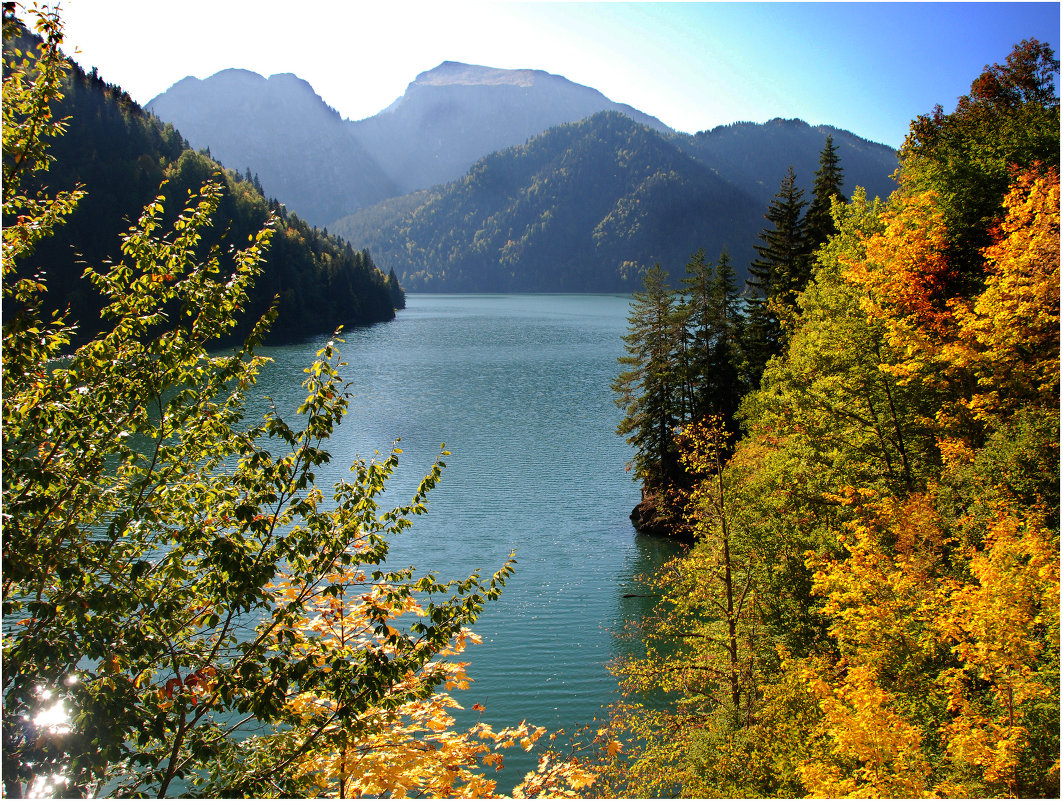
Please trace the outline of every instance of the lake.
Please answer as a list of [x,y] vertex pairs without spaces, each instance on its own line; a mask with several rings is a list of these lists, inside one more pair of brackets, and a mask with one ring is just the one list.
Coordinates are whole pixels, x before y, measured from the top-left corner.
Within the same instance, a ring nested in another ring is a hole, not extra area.
[[[485,641],[462,656],[470,663],[471,689],[455,696],[466,709],[459,722],[474,723],[473,702],[486,706],[481,718],[498,728],[525,720],[552,730],[590,724],[619,693],[606,664],[634,646],[620,634],[626,620],[643,615],[648,600],[623,596],[641,591],[635,579],[675,553],[674,545],[636,535],[628,517],[640,494],[625,468],[633,451],[614,430],[621,417],[609,385],[617,373],[630,297],[609,295],[411,295],[395,321],[344,333],[342,376],[353,394],[350,412],[329,444],[333,464],[317,473],[319,487],[342,477],[354,456],[385,455],[397,437],[404,455],[386,496],[393,506],[409,498],[444,443],[450,452],[440,485],[429,495],[428,514],[414,519],[414,527],[393,542],[389,565],[437,572],[442,578],[462,578],[476,570],[489,577],[515,549],[517,564],[500,600],[488,605],[474,629]],[[281,410],[293,411],[306,395],[299,385],[322,340],[260,350],[275,360],[261,376],[258,393],[272,396]],[[507,754],[498,789],[508,791],[534,764],[518,749]]]

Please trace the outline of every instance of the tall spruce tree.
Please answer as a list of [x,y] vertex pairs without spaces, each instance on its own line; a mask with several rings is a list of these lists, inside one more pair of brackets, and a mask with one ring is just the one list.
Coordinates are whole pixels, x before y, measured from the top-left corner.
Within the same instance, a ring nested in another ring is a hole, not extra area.
[[395,309],[404,309],[406,305],[405,293],[400,284],[396,274],[393,268],[391,268],[388,275],[387,284],[392,303]]
[[712,299],[712,284],[714,277],[714,265],[707,261],[704,249],[698,249],[687,262],[685,275],[682,280],[683,297],[680,307],[683,327],[688,334],[690,344],[685,373],[691,401],[689,412],[691,418],[696,419],[705,414],[701,379],[708,371],[711,360],[714,314]]
[[628,355],[618,358],[619,363],[627,368],[612,382],[612,389],[617,393],[616,404],[626,412],[616,430],[637,450],[633,462],[636,480],[640,478],[644,490],[651,492],[671,486],[681,474],[674,436],[676,427],[681,423],[682,372],[675,348],[678,337],[675,293],[668,286],[667,275],[658,264],[645,274],[643,289],[634,295],[628,320],[628,334],[623,337]]
[[739,346],[737,339],[740,326],[739,294],[729,253],[724,249],[717,264],[706,261],[703,250],[698,250],[687,263],[687,273],[682,282],[684,289],[684,323],[689,332],[690,348],[687,371],[692,400],[688,420],[697,421],[710,414],[722,415],[728,423],[732,421],[739,400],[743,393],[738,371]]
[[739,289],[729,252],[724,248],[716,265],[711,287],[711,295],[715,332],[711,345],[709,365],[703,377],[704,414],[714,414],[721,415],[729,432],[734,432],[733,421],[742,397],[748,389],[740,379],[739,366],[742,355],[741,342],[743,323]]
[[840,202],[845,203],[847,199],[841,191],[844,179],[844,171],[831,135],[827,135],[824,147],[820,154],[819,168],[815,175],[810,204],[804,218],[804,236],[808,257],[813,260],[815,252],[836,229],[831,213],[832,198],[837,197]]
[[764,218],[771,224],[760,233],[761,244],[754,245],[758,258],[751,263],[746,284],[747,322],[744,345],[746,381],[752,387],[757,387],[767,360],[781,351],[783,343],[782,320],[788,310],[793,308],[796,296],[806,284],[809,276],[802,215],[805,206],[804,191],[797,186],[794,169],[790,166],[777,194],[771,202]]

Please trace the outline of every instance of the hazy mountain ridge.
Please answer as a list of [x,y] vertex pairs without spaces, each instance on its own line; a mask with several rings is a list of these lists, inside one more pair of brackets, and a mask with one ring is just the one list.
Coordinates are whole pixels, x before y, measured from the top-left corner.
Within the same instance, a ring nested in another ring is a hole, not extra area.
[[402,96],[381,113],[357,122],[343,119],[305,81],[286,73],[265,78],[247,70],[225,70],[205,79],[185,78],[147,104],[146,109],[178,128],[194,148],[210,148],[211,155],[239,170],[247,167],[258,174],[266,190],[314,224],[324,226],[362,206],[459,178],[478,159],[491,152],[521,143],[555,125],[579,120],[602,110],[617,110],[660,130],[669,130],[663,123],[630,107],[609,100],[598,91],[539,70],[501,70],[448,61],[417,76]]
[[351,210],[403,191],[384,173],[377,161],[350,134],[349,123],[319,97],[308,83],[290,74],[276,74],[267,79],[252,71],[234,69],[221,71],[207,79],[184,78],[145,107],[161,119],[174,124],[195,149],[209,148],[211,155],[235,170],[249,169],[259,176],[266,193],[280,200],[313,224],[321,226]]
[[[50,142],[49,153],[54,160],[47,173],[27,180],[28,188],[50,191],[82,185],[88,194],[60,227],[15,265],[15,276],[42,272],[46,277],[45,309],[68,310],[68,320],[79,328],[73,337],[76,345],[107,326],[100,313],[107,300],[83,275],[87,264],[97,268],[122,259],[121,238],[150,202],[163,193],[167,225],[177,216],[181,203],[224,169],[216,160],[191,150],[178,131],[146,112],[118,86],[103,83],[94,69],[90,74],[71,61],[55,114],[68,120],[66,133]],[[248,294],[235,336],[243,336],[279,294],[279,315],[270,332],[270,341],[289,341],[332,331],[339,325],[366,325],[394,318],[394,308],[402,303],[399,290],[376,267],[368,253],[355,251],[348,243],[325,235],[297,217],[269,202],[252,182],[226,170],[222,192],[212,226],[204,232],[199,253],[203,258],[212,246],[219,245],[221,270],[232,269],[231,245],[243,246],[274,214],[278,223],[259,278]],[[35,37],[24,30],[4,42],[5,49],[34,47]],[[17,313],[17,303],[6,299],[4,313]],[[290,76],[291,82],[312,93],[309,85]],[[247,76],[235,74],[232,80],[245,81]]]

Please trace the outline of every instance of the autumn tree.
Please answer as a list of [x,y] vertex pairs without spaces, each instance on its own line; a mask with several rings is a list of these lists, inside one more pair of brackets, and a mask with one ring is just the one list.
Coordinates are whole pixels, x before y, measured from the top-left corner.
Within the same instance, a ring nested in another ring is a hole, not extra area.
[[[691,494],[711,497],[721,487],[729,505],[727,544],[751,570],[758,638],[748,640],[757,667],[750,714],[737,727],[705,714],[705,686],[663,660],[697,652],[690,638],[711,643],[692,622],[709,615],[694,605],[727,584],[701,562],[707,541],[693,549],[689,570],[671,569],[657,580],[666,603],[650,622],[651,669],[636,673],[642,690],[668,689],[676,702],[653,710],[630,702],[618,708],[613,721],[631,737],[623,752],[605,760],[607,781],[626,775],[645,795],[665,790],[651,763],[663,764],[688,792],[705,796],[934,797],[1057,797],[1059,790],[1059,226],[1058,171],[1045,160],[1012,161],[1001,184],[986,184],[988,143],[1034,143],[1057,134],[1057,102],[1049,85],[1054,56],[1024,42],[1004,67],[987,71],[953,118],[914,121],[911,134],[920,142],[936,130],[939,148],[905,149],[899,190],[887,202],[871,201],[858,189],[850,203],[833,205],[835,232],[819,250],[812,278],[787,319],[784,345],[739,410],[746,433],[721,471],[700,477]],[[655,619],[668,620],[668,604],[686,604],[685,627],[674,621],[668,642],[654,641]],[[710,527],[714,510],[701,505],[699,522]],[[952,133],[968,136],[969,151],[946,137]],[[729,619],[724,601],[716,607],[717,625]]]
[[949,255],[957,271],[956,278],[978,282],[979,251],[990,243],[990,230],[999,212],[1012,168],[1027,169],[1038,163],[1046,167],[1059,166],[1059,101],[1054,81],[1060,65],[1050,45],[1031,38],[1016,45],[1003,63],[986,66],[983,73],[972,83],[970,93],[959,98],[954,111],[946,114],[939,104],[932,113],[915,119],[901,150],[901,185],[911,192],[936,191],[949,235]]
[[[842,552],[823,543],[811,551],[812,596],[823,599],[831,649],[814,651],[787,666],[814,694],[821,715],[804,736],[810,744],[796,771],[810,795],[1053,795],[1057,793],[1058,549],[1058,344],[1058,234],[1057,173],[1045,176],[1017,176],[1003,203],[1007,213],[984,257],[985,289],[975,297],[936,302],[947,290],[949,241],[934,194],[899,196],[862,237],[863,245],[840,254],[838,278],[860,299],[867,331],[877,331],[881,381],[891,383],[896,409],[918,412],[914,418],[899,418],[913,480],[883,485],[839,462],[846,445],[823,451],[835,474],[818,492],[838,506],[831,529]],[[799,332],[790,347],[786,368],[817,383],[824,367],[796,363]],[[806,420],[779,409],[790,421],[789,441],[801,436]],[[834,428],[859,407],[850,402],[835,412]],[[802,324],[821,341],[823,323],[806,316]],[[1016,350],[1018,336],[1031,347]],[[761,397],[763,411],[776,402]]]

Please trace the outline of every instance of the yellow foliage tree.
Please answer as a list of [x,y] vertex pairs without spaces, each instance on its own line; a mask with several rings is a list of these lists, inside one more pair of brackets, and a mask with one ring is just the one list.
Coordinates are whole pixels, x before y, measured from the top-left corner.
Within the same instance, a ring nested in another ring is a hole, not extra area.
[[986,287],[972,303],[956,304],[957,333],[943,354],[953,373],[971,373],[979,388],[962,404],[974,418],[988,424],[1024,404],[1047,406],[1057,403],[1059,392],[1059,177],[1056,169],[1043,174],[1025,173],[1017,176],[1004,200],[1006,215],[998,229],[995,242],[984,251],[987,273]]
[[1058,739],[1059,555],[1057,490],[1028,491],[1030,465],[1057,462],[1059,279],[1058,174],[1017,175],[1005,200],[1006,215],[985,255],[986,278],[983,290],[971,298],[941,296],[934,282],[947,272],[940,217],[932,194],[898,198],[885,228],[867,240],[866,261],[849,263],[846,279],[867,289],[865,311],[886,325],[895,354],[887,369],[903,381],[947,389],[936,419],[941,468],[923,491],[899,499],[849,487],[834,498],[856,510],[857,517],[838,538],[846,550],[842,555],[809,554],[816,571],[814,592],[823,598],[838,656],[809,659],[798,667],[818,699],[823,716],[814,732],[830,746],[808,756],[799,769],[809,792],[816,795],[1017,795],[1059,786]]
[[[316,732],[312,746],[300,750],[293,769],[310,793],[342,797],[428,797],[483,798],[496,796],[497,781],[486,776],[484,771],[503,769],[503,750],[518,747],[529,752],[547,731],[525,723],[497,730],[482,721],[463,731],[456,730],[452,710],[463,708],[450,692],[469,689],[468,663],[455,660],[469,644],[482,642],[472,631],[463,627],[419,672],[405,671],[367,710],[353,718],[337,715],[337,702],[326,692],[303,692],[288,700],[289,722],[295,732]],[[330,586],[343,588],[338,594],[319,594],[311,602],[312,614],[290,633],[311,670],[327,674],[338,660],[354,656],[382,663],[396,656],[406,640],[404,633],[428,631],[417,623],[430,618],[430,611],[403,587],[377,582],[360,570],[344,570],[327,577]],[[537,770],[529,772],[513,792],[518,797],[573,796],[596,779],[574,754],[562,756],[550,747],[540,758]],[[284,603],[302,590],[299,581],[280,581],[275,588],[277,603]],[[435,648],[423,640],[413,647]],[[546,739],[554,743],[556,733]]]

